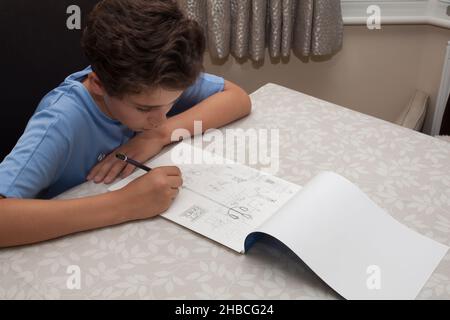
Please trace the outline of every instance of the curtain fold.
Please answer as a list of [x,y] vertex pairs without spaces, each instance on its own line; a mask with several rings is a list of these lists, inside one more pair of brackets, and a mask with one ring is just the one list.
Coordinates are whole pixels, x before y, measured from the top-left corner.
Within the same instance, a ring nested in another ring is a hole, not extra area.
[[255,61],[264,60],[266,47],[271,57],[288,57],[292,49],[298,54],[304,56],[321,56],[333,54],[342,47],[343,39],[343,25],[340,0],[176,0],[189,18],[194,19],[204,28],[207,41],[207,47],[212,57],[220,59],[226,58],[230,53],[237,58],[249,58]]

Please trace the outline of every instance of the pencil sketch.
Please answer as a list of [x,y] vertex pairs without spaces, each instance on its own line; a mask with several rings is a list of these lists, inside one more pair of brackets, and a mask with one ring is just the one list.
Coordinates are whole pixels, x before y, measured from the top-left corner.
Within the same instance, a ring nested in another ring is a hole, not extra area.
[[180,215],[174,214],[170,210],[162,216],[181,224],[199,233],[233,248],[241,246],[246,235],[254,230],[276,212],[288,200],[299,190],[299,186],[237,163],[224,165],[208,164],[195,165],[195,164],[178,165],[182,173],[184,183],[180,194],[188,206]]
[[206,212],[205,210],[197,205],[193,205],[193,206],[183,212],[182,212],[181,216],[186,218],[190,220],[192,222],[196,220]]

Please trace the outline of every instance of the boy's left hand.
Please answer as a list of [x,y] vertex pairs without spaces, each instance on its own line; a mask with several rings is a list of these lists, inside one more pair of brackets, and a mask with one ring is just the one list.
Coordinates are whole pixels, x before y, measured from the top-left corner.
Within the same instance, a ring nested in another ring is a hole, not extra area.
[[121,178],[124,178],[130,175],[136,167],[129,164],[116,158],[116,153],[124,153],[129,157],[140,162],[146,162],[161,151],[165,144],[163,136],[160,132],[152,131],[154,132],[147,132],[139,133],[129,141],[112,152],[94,167],[87,176],[87,180],[92,180],[96,183],[100,183],[103,182],[107,184],[112,183],[120,173]]

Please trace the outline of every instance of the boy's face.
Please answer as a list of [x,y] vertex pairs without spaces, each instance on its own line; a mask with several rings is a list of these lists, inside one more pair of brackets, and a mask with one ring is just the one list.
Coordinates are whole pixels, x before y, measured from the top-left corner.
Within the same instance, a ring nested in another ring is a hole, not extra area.
[[183,91],[172,91],[161,88],[149,90],[145,90],[139,94],[127,95],[121,98],[113,97],[108,95],[103,88],[98,78],[95,73],[91,73],[84,83],[90,93],[93,95],[94,99],[105,114],[111,118],[117,120],[132,130],[138,132],[157,129],[167,120],[166,115],[171,108],[180,97]]
[[142,93],[133,95],[127,95],[120,99],[106,95],[104,95],[104,102],[108,111],[110,112],[111,116],[132,130],[139,132],[147,130],[153,130],[159,127],[167,120],[166,115],[181,95],[183,91],[169,91],[158,87],[157,89],[144,91]]

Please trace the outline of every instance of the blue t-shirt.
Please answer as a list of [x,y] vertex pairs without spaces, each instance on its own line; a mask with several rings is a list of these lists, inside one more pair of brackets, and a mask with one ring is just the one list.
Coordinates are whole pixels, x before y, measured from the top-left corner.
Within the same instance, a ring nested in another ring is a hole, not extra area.
[[[81,82],[92,70],[90,66],[69,76],[55,89],[50,92],[42,99],[33,115],[29,121],[24,132],[11,152],[0,164],[0,194],[12,198],[51,198],[68,189],[86,181],[86,176],[99,160],[133,137],[135,133],[119,122],[108,117],[100,110],[89,93]],[[224,90],[224,79],[213,75],[202,73],[194,85],[185,90],[178,101],[169,112],[167,116],[172,116],[186,110],[212,95]]]

